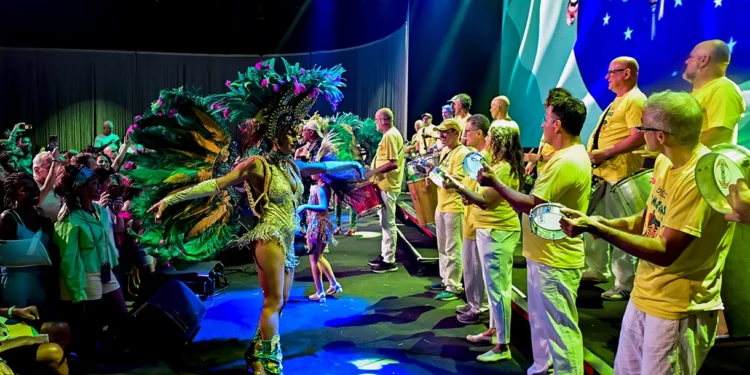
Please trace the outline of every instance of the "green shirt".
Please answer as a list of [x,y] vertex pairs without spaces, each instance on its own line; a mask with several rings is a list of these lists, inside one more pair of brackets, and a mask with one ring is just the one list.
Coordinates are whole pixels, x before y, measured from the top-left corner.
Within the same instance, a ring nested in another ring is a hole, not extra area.
[[73,303],[89,300],[85,290],[87,273],[100,273],[103,264],[109,263],[113,268],[118,265],[118,255],[112,231],[112,225],[108,211],[97,204],[93,204],[97,218],[82,209],[75,209],[62,220],[55,223],[54,243],[59,247],[61,254],[61,279],[63,287],[67,289]]

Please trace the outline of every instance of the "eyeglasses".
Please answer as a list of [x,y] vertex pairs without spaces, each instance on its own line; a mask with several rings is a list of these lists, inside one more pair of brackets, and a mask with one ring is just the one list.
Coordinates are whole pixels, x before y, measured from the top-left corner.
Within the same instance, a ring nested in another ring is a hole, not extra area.
[[637,131],[642,132],[656,131],[660,131],[667,134],[671,134],[673,133],[660,129],[652,128],[643,126],[640,126],[636,127]]
[[608,70],[606,75],[611,75],[615,73],[623,72],[629,69],[627,68],[622,69]]

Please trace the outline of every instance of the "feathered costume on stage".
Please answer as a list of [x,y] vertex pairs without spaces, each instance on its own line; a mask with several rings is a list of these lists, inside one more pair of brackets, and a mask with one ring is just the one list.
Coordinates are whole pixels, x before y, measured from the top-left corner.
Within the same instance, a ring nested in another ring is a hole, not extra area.
[[[140,243],[148,248],[150,253],[160,259],[174,259],[190,261],[210,259],[235,238],[240,229],[238,206],[241,198],[235,189],[227,189],[217,194],[171,205],[158,223],[146,212],[151,206],[170,195],[203,182],[226,175],[239,160],[259,155],[274,164],[290,159],[273,151],[273,146],[283,131],[296,125],[310,110],[318,96],[324,96],[335,109],[343,97],[338,87],[344,86],[341,76],[344,70],[340,65],[330,69],[314,68],[308,71],[284,60],[285,74],[274,72],[274,58],[252,66],[235,81],[226,81],[229,92],[203,97],[179,89],[163,90],[149,112],[137,118],[128,131],[131,140],[143,146],[145,150],[130,157],[124,173],[134,187],[144,190],[133,202],[133,214],[144,219]],[[229,124],[242,124],[253,119],[244,129],[242,139],[232,140]],[[249,195],[251,210],[260,217],[264,202],[257,202]],[[265,191],[269,191],[270,179],[267,175]]]
[[[226,81],[229,92],[203,97],[191,94],[181,89],[163,90],[149,112],[138,118],[128,131],[131,139],[146,149],[130,158],[124,173],[134,187],[144,190],[133,202],[133,214],[144,219],[140,242],[157,258],[193,261],[209,259],[231,242],[248,245],[254,241],[277,241],[286,254],[285,268],[293,268],[296,264],[293,247],[297,205],[302,188],[298,169],[290,162],[291,156],[277,153],[273,149],[298,124],[321,95],[336,109],[343,97],[339,88],[344,86],[341,75],[345,70],[339,65],[327,70],[316,67],[308,71],[284,60],[285,74],[276,73],[273,59],[256,63],[234,81]],[[264,169],[263,191],[256,197],[247,182],[245,187],[250,209],[258,219],[256,224],[238,239],[241,196],[233,187],[220,191],[216,179],[229,173],[238,163],[244,161],[260,162]],[[244,357],[249,365],[259,363],[267,374],[281,374],[282,353],[278,334],[267,340],[262,339],[259,327]],[[159,222],[145,211],[158,202],[164,202],[167,206]],[[229,124],[241,125],[242,139],[235,141],[230,137]],[[298,187],[293,194],[291,181]]]

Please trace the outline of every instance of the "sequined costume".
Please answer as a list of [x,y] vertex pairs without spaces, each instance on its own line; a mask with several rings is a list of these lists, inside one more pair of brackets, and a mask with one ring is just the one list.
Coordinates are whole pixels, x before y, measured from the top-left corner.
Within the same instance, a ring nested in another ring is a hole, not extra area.
[[[307,237],[311,243],[323,243],[336,245],[337,242],[333,234],[333,223],[330,214],[327,209],[325,212],[316,212],[308,209],[307,214],[307,223],[308,221]],[[309,204],[313,205],[317,205],[321,204],[318,190],[325,187],[317,184],[312,186],[309,200]]]
[[285,270],[288,272],[295,268],[299,263],[293,249],[295,233],[297,225],[296,218],[296,209],[302,193],[302,182],[295,165],[287,162],[285,166],[280,166],[269,164],[271,176],[269,189],[267,193],[267,201],[257,224],[237,241],[242,245],[248,245],[256,241],[278,241],[285,254]]
[[[298,264],[293,250],[297,206],[302,190],[298,168],[291,163],[289,156],[276,153],[285,137],[294,137],[294,128],[310,111],[319,96],[326,99],[335,111],[343,96],[339,88],[345,86],[341,76],[344,70],[340,65],[327,69],[316,67],[305,69],[296,64],[292,65],[282,58],[284,72],[275,71],[275,59],[261,61],[238,75],[238,79],[225,81],[228,91],[203,97],[180,89],[162,90],[149,111],[140,116],[128,130],[131,141],[144,146],[144,151],[130,155],[123,172],[132,186],[142,190],[131,206],[132,215],[143,219],[143,233],[138,236],[141,245],[162,261],[200,261],[213,258],[218,252],[234,243],[245,244],[256,251],[261,247],[252,245],[260,241],[278,241],[286,255],[284,268],[289,272]],[[281,374],[283,358],[278,334],[264,341],[257,333],[244,357],[249,365],[261,365],[265,374]],[[231,181],[222,180],[242,163],[244,169],[256,158],[263,159],[262,187],[244,185],[250,210],[258,220],[240,238],[240,204],[245,200],[232,185],[241,183],[245,174],[259,172],[242,169]],[[242,137],[233,139],[230,126],[240,126]],[[160,218],[146,212],[155,204]],[[260,192],[258,197],[253,197],[252,191]]]

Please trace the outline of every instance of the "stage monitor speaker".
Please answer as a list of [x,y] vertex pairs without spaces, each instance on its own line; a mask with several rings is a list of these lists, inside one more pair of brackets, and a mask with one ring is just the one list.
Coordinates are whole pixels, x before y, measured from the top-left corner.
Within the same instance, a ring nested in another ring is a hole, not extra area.
[[150,300],[134,311],[129,318],[125,335],[131,349],[152,349],[156,348],[161,351],[179,350],[192,341],[200,329],[200,325],[206,314],[206,308],[203,302],[182,282],[175,280],[171,280],[160,289]]

